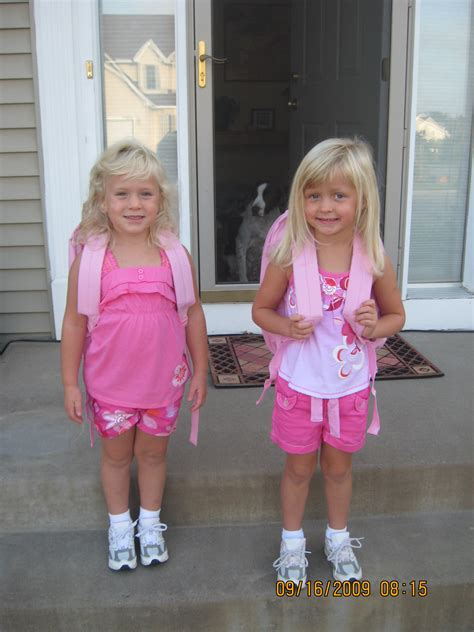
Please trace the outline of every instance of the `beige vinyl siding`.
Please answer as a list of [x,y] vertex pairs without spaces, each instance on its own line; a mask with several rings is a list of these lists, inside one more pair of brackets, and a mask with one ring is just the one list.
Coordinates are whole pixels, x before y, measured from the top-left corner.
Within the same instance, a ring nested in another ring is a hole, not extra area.
[[4,31],[0,40],[0,54],[7,54],[31,52],[30,29],[16,29],[14,30]]
[[42,208],[35,107],[35,100],[29,7],[28,2],[0,0],[0,348],[9,340],[20,338],[52,338],[51,304],[48,285]]

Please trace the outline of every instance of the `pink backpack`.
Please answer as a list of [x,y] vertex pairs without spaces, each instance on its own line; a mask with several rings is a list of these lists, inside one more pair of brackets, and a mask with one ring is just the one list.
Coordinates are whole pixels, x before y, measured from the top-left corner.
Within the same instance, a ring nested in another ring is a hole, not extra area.
[[[366,254],[361,237],[356,233],[354,237],[352,261],[350,271],[350,281],[346,297],[343,314],[361,343],[367,346],[370,379],[372,383],[371,391],[374,396],[374,408],[373,417],[368,432],[372,434],[378,434],[380,426],[374,383],[377,370],[376,349],[384,345],[385,339],[378,339],[369,342],[361,337],[363,327],[354,320],[354,313],[363,301],[371,297],[373,278],[370,262]],[[319,271],[315,246],[309,241],[293,259],[293,273],[297,307],[296,312],[315,324],[319,323],[323,316],[321,294],[319,284]],[[285,348],[294,339],[262,330],[266,345],[273,354],[269,367],[269,375],[257,404],[261,401],[265,393],[276,379]],[[270,253],[282,239],[286,226],[288,210],[275,221],[266,237],[262,254],[260,279],[262,283],[270,258]],[[285,313],[284,299],[276,309],[281,315]]]
[[[69,240],[69,266],[71,266],[76,257],[82,252],[78,281],[78,312],[88,317],[88,332],[89,336],[99,319],[99,312],[101,285],[101,272],[109,238],[105,235],[99,235],[88,239],[85,244],[80,244],[77,239],[79,227],[77,227]],[[184,327],[187,323],[187,311],[195,302],[194,286],[191,268],[186,251],[176,236],[169,231],[161,235],[162,242],[170,263],[177,304],[177,310]],[[190,441],[197,446],[199,411],[194,411],[192,415]]]

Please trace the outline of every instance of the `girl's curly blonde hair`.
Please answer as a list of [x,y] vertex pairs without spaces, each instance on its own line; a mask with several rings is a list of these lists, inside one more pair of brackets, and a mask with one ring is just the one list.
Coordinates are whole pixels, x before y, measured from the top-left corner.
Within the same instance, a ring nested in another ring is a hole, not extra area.
[[331,179],[336,175],[341,175],[351,183],[356,190],[358,199],[354,227],[361,236],[375,276],[381,276],[384,268],[384,251],[380,236],[380,203],[371,147],[364,139],[356,138],[332,138],[322,141],[311,149],[304,157],[295,174],[290,191],[288,219],[282,239],[270,256],[272,261],[277,265],[285,267],[291,264],[294,248],[298,252],[308,240],[314,240],[306,221],[304,210],[305,204],[304,193],[305,189]]
[[82,210],[82,220],[79,226],[76,238],[77,242],[82,244],[91,236],[102,234],[108,235],[110,240],[113,236],[113,229],[107,214],[103,212],[103,205],[108,177],[121,175],[133,180],[146,180],[152,177],[156,182],[160,191],[160,204],[154,226],[150,228],[150,242],[161,247],[160,236],[165,230],[177,234],[177,228],[171,211],[172,190],[160,161],[150,149],[135,139],[131,138],[125,138],[113,144],[104,150],[97,160],[91,170],[89,184],[89,194]]

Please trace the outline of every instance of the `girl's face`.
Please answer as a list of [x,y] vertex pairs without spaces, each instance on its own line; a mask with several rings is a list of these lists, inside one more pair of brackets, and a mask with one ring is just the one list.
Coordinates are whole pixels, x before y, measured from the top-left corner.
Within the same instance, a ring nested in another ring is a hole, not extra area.
[[159,187],[155,179],[151,178],[144,180],[132,180],[123,175],[107,177],[103,209],[107,215],[114,229],[118,234],[131,235],[141,235],[148,237],[150,228],[155,222],[161,202],[161,195]]
[[328,240],[333,238],[338,241],[352,237],[357,207],[357,192],[354,186],[341,175],[337,174],[330,179],[319,184],[307,187],[304,191],[304,211],[306,220],[315,238]]

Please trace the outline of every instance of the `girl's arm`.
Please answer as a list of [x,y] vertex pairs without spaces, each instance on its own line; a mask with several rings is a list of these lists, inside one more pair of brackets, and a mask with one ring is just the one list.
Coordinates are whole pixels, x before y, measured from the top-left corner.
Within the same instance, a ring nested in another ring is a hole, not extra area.
[[78,280],[80,261],[81,257],[79,255],[72,264],[69,275],[67,301],[62,329],[61,342],[61,371],[64,390],[64,405],[69,418],[75,422],[82,423],[82,396],[78,384],[78,373],[83,352],[87,326],[87,317],[77,313]]
[[195,298],[195,303],[188,309],[188,321],[186,327],[186,342],[191,356],[193,367],[193,375],[191,381],[187,400],[193,402],[190,409],[193,411],[197,410],[204,404],[207,394],[208,349],[207,334],[205,318],[199,296],[194,265],[190,255],[187,253],[191,265]]
[[255,298],[252,309],[252,317],[255,323],[268,332],[278,334],[300,340],[307,338],[311,335],[313,328],[312,324],[304,321],[304,317],[298,314],[290,316],[290,318],[279,315],[276,310],[285,292],[288,285],[288,271],[269,262],[262,282]]
[[[402,302],[394,270],[389,258],[386,255],[385,260],[384,274],[381,277],[377,278],[373,286],[373,292],[376,302],[372,299],[365,301],[355,313],[356,321],[361,324],[364,328],[362,336],[369,339],[388,337],[400,331],[405,323],[405,311]],[[376,305],[377,303],[379,310],[378,315]]]

